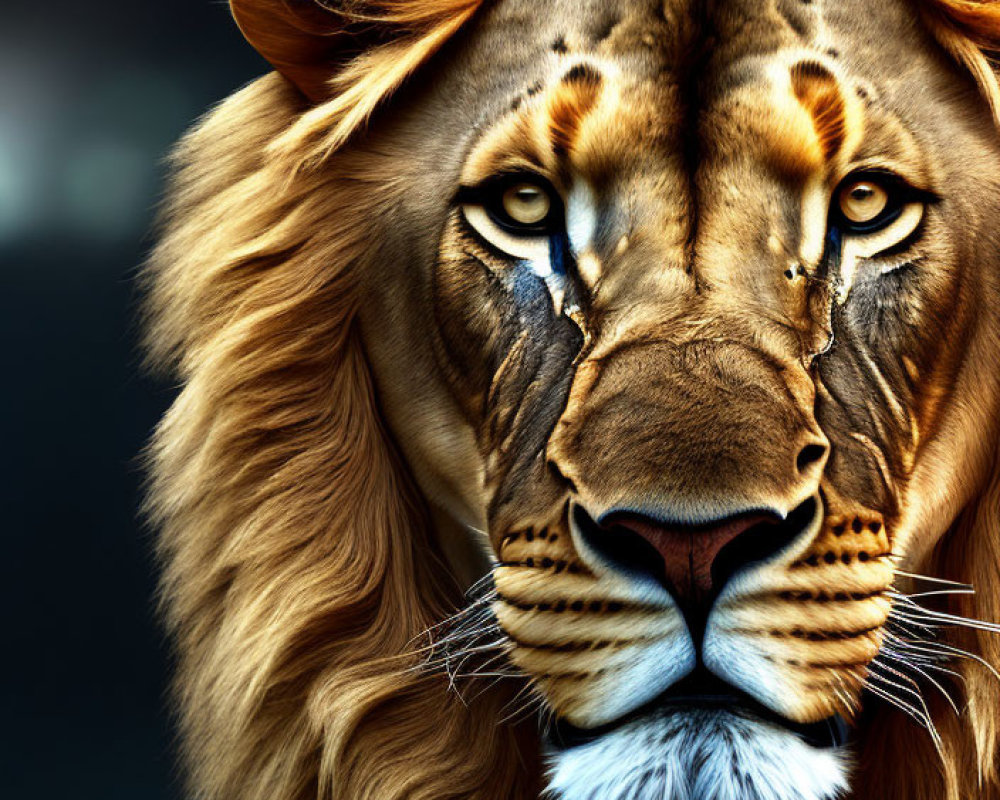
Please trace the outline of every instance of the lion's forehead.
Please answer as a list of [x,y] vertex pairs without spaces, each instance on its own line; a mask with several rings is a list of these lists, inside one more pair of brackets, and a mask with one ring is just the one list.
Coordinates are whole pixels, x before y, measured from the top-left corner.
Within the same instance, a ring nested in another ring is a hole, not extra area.
[[[630,86],[673,84],[698,93],[697,105],[709,106],[733,92],[757,85],[763,92],[771,62],[787,61],[790,54],[812,54],[843,61],[845,68],[865,80],[905,83],[920,48],[920,31],[912,23],[913,11],[905,0],[893,0],[873,5],[862,0],[813,1],[793,0],[662,0],[552,0],[544,16],[538,14],[535,0],[503,0],[484,13],[470,40],[471,48],[460,61],[462,77],[483,94],[517,92],[555,78],[565,62],[580,58],[592,58]],[[664,121],[676,120],[676,109],[667,107],[659,109]],[[898,44],[893,48],[884,47],[887,36]]]
[[[936,139],[935,118],[911,98],[914,73],[931,74],[940,67],[913,20],[906,0],[891,0],[873,9],[858,0],[819,1],[698,0],[554,2],[543,19],[528,0],[507,0],[491,8],[478,23],[451,78],[462,84],[462,92],[444,82],[439,95],[477,115],[467,137],[474,158],[456,167],[470,182],[518,163],[550,163],[553,172],[566,168],[632,204],[631,215],[643,215],[662,240],[686,241],[690,233],[685,222],[695,212],[703,229],[710,231],[712,214],[730,228],[732,201],[741,197],[748,208],[767,209],[770,219],[747,222],[777,228],[797,218],[798,199],[790,194],[779,200],[778,187],[803,184],[814,174],[832,171],[829,164],[872,155],[910,164],[918,183],[925,166],[909,131],[917,127]],[[899,46],[881,46],[889,38]]]

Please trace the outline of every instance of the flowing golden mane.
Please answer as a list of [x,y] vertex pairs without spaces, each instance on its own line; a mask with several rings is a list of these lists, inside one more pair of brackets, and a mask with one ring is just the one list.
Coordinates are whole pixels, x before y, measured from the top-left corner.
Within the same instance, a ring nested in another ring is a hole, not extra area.
[[[365,267],[365,219],[389,202],[390,165],[372,163],[304,170],[301,130],[312,122],[302,96],[282,77],[272,73],[220,104],[177,148],[161,243],[150,260],[148,347],[155,363],[175,369],[183,388],[157,431],[150,452],[152,483],[148,508],[160,534],[162,608],[177,649],[176,703],[190,781],[197,797],[284,798],[505,798],[532,795],[536,771],[523,761],[516,728],[497,724],[503,700],[486,697],[467,709],[443,679],[416,674],[412,640],[452,611],[461,598],[434,554],[422,505],[381,423],[356,325],[355,271]],[[320,108],[327,120],[338,113],[335,100]]]
[[[358,272],[367,268],[366,220],[392,209],[394,187],[391,159],[344,146],[380,104],[472,17],[481,0],[387,0],[379,3],[350,3],[349,20],[377,20],[399,34],[337,63],[326,81],[316,78],[338,37],[264,12],[265,3],[237,3],[237,18],[252,39],[261,25],[272,32],[269,55],[280,70],[249,85],[213,110],[175,151],[162,237],[148,265],[148,349],[155,364],[175,374],[182,388],[151,444],[149,513],[159,532],[162,610],[177,650],[176,705],[190,783],[197,798],[384,800],[501,799],[538,797],[540,772],[534,726],[499,724],[507,693],[487,690],[468,708],[441,677],[421,674],[413,642],[427,628],[452,613],[462,597],[438,557],[423,503],[381,420],[356,322]],[[962,667],[968,696],[967,718],[957,719],[948,708],[933,709],[946,746],[940,760],[928,740],[887,710],[875,717],[860,756],[857,799],[999,800],[1000,684],[987,668],[970,661]],[[922,571],[979,586],[980,593],[953,604],[955,613],[1000,620],[1000,469],[994,466],[994,479],[977,504],[965,512]],[[1000,46],[1000,3],[924,0],[923,5],[937,37],[975,76],[996,110],[1000,88],[983,52]],[[1000,640],[983,633],[958,643],[1000,665]],[[295,45],[313,41],[306,72],[295,63]],[[304,95],[285,75],[309,87]]]
[[[1000,796],[1000,682],[994,670],[1000,669],[1000,636],[983,631],[953,630],[943,636],[944,640],[977,656],[983,661],[965,660],[955,667],[961,674],[961,687],[966,705],[959,717],[939,696],[928,700],[931,713],[942,738],[943,750],[938,754],[924,732],[902,723],[897,712],[881,708],[865,732],[855,790],[857,800],[909,799],[916,800],[998,800]],[[975,586],[976,594],[949,598],[946,611],[966,618],[1000,621],[1000,446],[994,446],[987,472],[991,476],[977,500],[964,511],[919,571],[924,574]],[[973,76],[1000,126],[1000,86],[992,59],[1000,48],[1000,4],[994,0],[919,0],[918,4],[928,28],[941,45]],[[986,363],[994,361],[1000,347],[1000,331],[989,352],[978,354]]]

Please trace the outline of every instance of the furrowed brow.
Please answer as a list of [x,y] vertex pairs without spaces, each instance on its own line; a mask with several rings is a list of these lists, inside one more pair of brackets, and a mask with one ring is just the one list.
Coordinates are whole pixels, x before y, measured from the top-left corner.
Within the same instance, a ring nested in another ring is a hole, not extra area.
[[596,105],[601,93],[603,81],[601,73],[595,68],[587,64],[577,64],[564,75],[548,103],[549,120],[548,125],[549,138],[554,155],[560,157],[571,151],[584,118]]
[[839,83],[833,74],[823,65],[814,61],[800,61],[791,68],[790,74],[792,87],[798,101],[809,113],[824,156],[829,163],[844,147],[847,137],[847,108]]

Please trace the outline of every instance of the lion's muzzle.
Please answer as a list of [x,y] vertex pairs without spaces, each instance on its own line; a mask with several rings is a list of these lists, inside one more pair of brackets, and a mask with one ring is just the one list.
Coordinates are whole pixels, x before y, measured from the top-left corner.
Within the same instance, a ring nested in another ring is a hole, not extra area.
[[[880,542],[841,542],[827,530],[840,513],[821,486],[829,445],[815,420],[808,367],[791,353],[766,352],[747,339],[704,337],[671,340],[646,333],[596,348],[581,361],[564,410],[549,439],[546,457],[568,486],[569,500],[556,542],[550,535],[507,537],[500,547],[501,565],[496,574],[499,622],[514,642],[514,662],[536,680],[558,717],[586,729],[611,724],[693,677],[711,678],[792,722],[819,722],[842,710],[841,691],[853,691],[878,646],[877,629],[887,610],[881,594],[888,578]],[[845,591],[826,603],[818,582],[842,583]]]

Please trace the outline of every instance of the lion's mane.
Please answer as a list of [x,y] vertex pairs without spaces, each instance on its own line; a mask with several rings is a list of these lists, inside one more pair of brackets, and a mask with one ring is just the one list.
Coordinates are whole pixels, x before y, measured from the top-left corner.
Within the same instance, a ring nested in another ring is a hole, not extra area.
[[[383,425],[355,318],[360,300],[356,275],[367,267],[367,220],[391,212],[395,194],[391,159],[344,145],[383,100],[475,13],[479,0],[387,0],[346,4],[356,18],[394,31],[360,54],[329,62],[329,49],[347,29],[344,12],[330,12],[342,27],[311,50],[308,80],[288,62],[305,33],[259,1],[234,4],[241,26],[268,30],[271,61],[300,88],[277,72],[256,81],[215,108],[175,151],[161,239],[147,267],[148,348],[153,362],[177,376],[181,389],[150,445],[149,515],[159,531],[162,609],[177,652],[175,703],[190,786],[196,798],[384,800],[501,799],[537,797],[539,773],[534,729],[497,723],[510,696],[493,688],[467,707],[440,676],[422,675],[413,642],[462,602],[436,552],[426,510]],[[884,709],[872,719],[860,753],[856,798],[926,800],[1000,799],[996,758],[1000,734],[1000,685],[985,667],[964,664],[968,718],[935,708],[945,747],[938,759],[925,735]],[[1000,620],[1000,482],[998,478],[956,524],[924,569],[929,574],[974,583],[981,593],[954,604],[955,612]],[[1000,9],[994,3],[927,0],[925,10],[942,43],[973,72],[991,100],[1000,92],[983,52],[1000,43]],[[1000,643],[983,633],[958,643],[1000,665]],[[316,80],[316,64],[336,63],[327,80]]]
[[389,166],[378,162],[306,168],[318,144],[316,122],[298,91],[274,73],[246,87],[212,111],[178,147],[164,216],[165,232],[150,261],[148,343],[154,362],[174,369],[183,389],[159,427],[151,448],[150,514],[159,530],[162,608],[178,654],[175,703],[190,785],[197,797],[284,798],[502,798],[532,795],[536,771],[524,763],[515,728],[496,725],[504,701],[489,694],[468,709],[440,677],[420,676],[411,645],[421,632],[452,611],[461,598],[435,557],[421,502],[382,425],[355,319],[358,298],[354,273],[365,265],[365,221],[391,203]]

